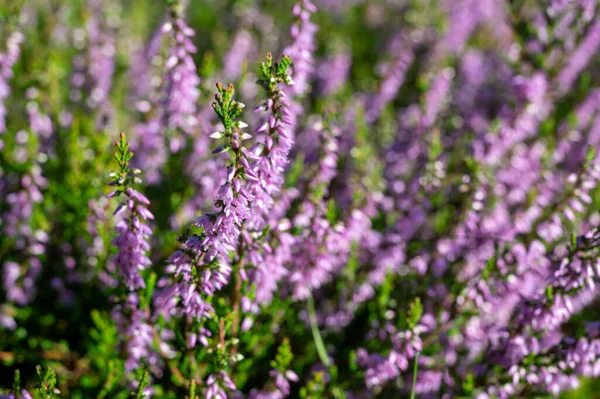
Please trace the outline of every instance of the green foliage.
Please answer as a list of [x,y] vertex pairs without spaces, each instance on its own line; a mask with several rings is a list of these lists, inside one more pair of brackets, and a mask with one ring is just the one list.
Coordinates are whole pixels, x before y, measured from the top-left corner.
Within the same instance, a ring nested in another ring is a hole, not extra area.
[[186,399],[198,399],[198,397],[196,394],[196,383],[193,379],[190,383],[190,387],[188,395],[187,394]]
[[407,323],[410,329],[414,329],[420,321],[423,314],[423,309],[422,304],[420,298],[416,297],[414,301],[410,304],[407,316]]
[[144,394],[144,390],[148,387],[149,383],[149,376],[147,371],[143,371],[141,375],[137,381],[137,388],[135,392],[132,392],[131,397],[133,399],[143,399],[147,396]]
[[273,57],[271,53],[267,53],[266,60],[259,64],[259,68],[262,78],[257,81],[258,84],[270,93],[273,93],[276,89],[277,85],[282,82],[289,85],[293,84],[292,77],[286,73],[292,63],[292,59],[285,55],[284,55],[279,63],[277,62],[273,63]]
[[323,372],[313,372],[312,378],[309,381],[306,386],[300,389],[300,398],[305,399],[320,399],[324,397],[326,386],[325,380]]
[[275,359],[271,361],[271,365],[272,369],[278,369],[281,373],[285,373],[289,369],[294,356],[293,356],[289,339],[285,338],[284,339],[278,349]]
[[215,112],[223,124],[226,132],[229,133],[234,126],[240,128],[240,123],[234,120],[241,114],[244,107],[244,104],[238,102],[233,99],[235,92],[234,86],[230,83],[225,89],[219,81],[216,85],[218,92],[215,96],[216,101],[211,104]]
[[52,399],[56,398],[56,395],[60,393],[56,388],[57,380],[55,372],[50,368],[48,367],[44,369],[40,366],[37,366],[36,369],[39,381],[39,386],[36,391],[36,399]]
[[20,370],[16,369],[18,370],[15,370],[14,377],[13,385],[12,390],[13,388],[13,393],[17,398],[20,394],[21,390],[21,383]]

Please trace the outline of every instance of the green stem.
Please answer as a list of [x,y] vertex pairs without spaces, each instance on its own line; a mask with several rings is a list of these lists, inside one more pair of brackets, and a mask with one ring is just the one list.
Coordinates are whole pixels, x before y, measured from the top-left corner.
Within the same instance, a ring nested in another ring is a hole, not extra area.
[[410,399],[415,399],[416,393],[417,369],[418,371],[418,360],[420,353],[421,352],[417,352],[415,358],[413,374],[413,381]]
[[[319,357],[321,361],[327,369],[331,369],[332,365],[330,361],[321,335],[319,330],[317,321],[315,308],[313,299],[311,294],[309,293],[307,300],[307,308],[313,337],[314,341]],[[332,387],[333,396],[337,399],[346,399],[345,392],[337,386]],[[334,376],[333,375],[330,370],[330,375]]]
[[331,367],[331,363],[328,357],[324,343],[319,330],[316,317],[316,313],[313,299],[311,294],[309,294],[307,304],[312,333],[315,344],[319,357],[322,362],[327,368]]

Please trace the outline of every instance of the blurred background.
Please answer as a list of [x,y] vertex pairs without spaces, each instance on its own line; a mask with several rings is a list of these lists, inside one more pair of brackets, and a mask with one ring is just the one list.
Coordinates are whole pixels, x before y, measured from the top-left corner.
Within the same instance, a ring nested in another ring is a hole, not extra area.
[[[211,107],[217,81],[236,85],[238,100],[248,105],[242,120],[255,127],[261,119],[250,111],[264,98],[256,82],[259,63],[269,51],[278,60],[294,42],[294,1],[193,0],[177,5],[155,0],[0,0],[0,147],[0,264],[4,266],[0,303],[0,387],[10,388],[15,370],[20,368],[24,387],[35,381],[35,365],[51,366],[57,373],[63,398],[95,398],[114,371],[123,367],[116,324],[111,318],[111,298],[119,289],[113,264],[114,204],[106,198],[115,142],[120,131],[126,132],[135,153],[133,165],[142,169],[144,184],[140,190],[150,199],[153,215],[151,246],[152,273],[162,275],[166,258],[178,248],[177,238],[194,218],[209,209],[224,173],[225,155],[211,155],[214,144],[207,137],[218,125]],[[307,191],[311,181],[302,176],[314,169],[320,126],[334,119],[339,142],[337,174],[329,183],[325,199],[331,224],[348,219],[351,210],[375,204],[371,218],[374,231],[384,231],[405,216],[402,232],[426,224],[406,241],[407,259],[433,250],[429,244],[451,234],[471,196],[469,176],[475,175],[482,150],[474,143],[520,109],[530,112],[513,144],[526,143],[516,154],[537,153],[542,165],[566,135],[575,143],[557,168],[566,176],[583,164],[587,145],[600,145],[600,127],[595,118],[598,110],[600,23],[597,1],[395,0],[314,0],[318,11],[310,15],[315,42],[306,44],[312,58],[305,88],[297,103],[302,108],[285,188]],[[305,307],[284,296],[270,304],[241,345],[252,356],[236,368],[236,387],[245,392],[264,383],[283,336],[290,338],[295,372],[308,381],[318,355],[308,328]],[[387,311],[390,297],[406,308],[417,288],[404,291],[398,280],[388,279],[375,287],[375,299],[354,310],[342,332],[320,320],[327,341],[337,358],[339,378],[348,390],[363,391],[355,350],[364,343],[375,320]],[[177,12],[195,33],[190,39],[197,51],[190,53],[199,78],[183,88],[183,101],[193,102],[187,118],[178,128],[164,127],[157,116],[165,105],[163,69],[168,62],[170,43],[163,39],[163,24]],[[493,194],[501,201],[526,202],[537,193],[527,181],[537,168],[525,155],[502,161],[486,173],[506,183],[510,190]],[[343,277],[319,291],[323,314],[350,301],[348,291],[362,276],[359,251],[352,247]],[[183,390],[169,369],[157,380],[156,397],[183,397]],[[600,398],[598,382],[583,379],[582,387],[565,398]],[[598,194],[593,190],[594,203],[583,224],[597,221]],[[412,272],[406,278],[411,287],[433,283]],[[590,307],[578,318],[589,320],[598,316]],[[124,398],[128,393],[116,390],[105,397]],[[397,391],[383,391],[380,397],[396,397]],[[399,269],[397,279],[409,274],[406,267]],[[379,350],[376,338],[370,348]],[[292,397],[301,395],[295,386]]]

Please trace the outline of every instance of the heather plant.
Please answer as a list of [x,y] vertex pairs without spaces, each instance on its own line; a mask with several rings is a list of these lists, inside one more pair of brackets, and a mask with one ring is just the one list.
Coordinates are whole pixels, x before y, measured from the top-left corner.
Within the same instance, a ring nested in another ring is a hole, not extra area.
[[600,278],[600,87],[600,5],[597,0],[353,0],[225,1],[20,0],[0,2],[0,399],[101,398],[253,398],[446,398],[595,397],[600,385],[600,325],[598,285]]

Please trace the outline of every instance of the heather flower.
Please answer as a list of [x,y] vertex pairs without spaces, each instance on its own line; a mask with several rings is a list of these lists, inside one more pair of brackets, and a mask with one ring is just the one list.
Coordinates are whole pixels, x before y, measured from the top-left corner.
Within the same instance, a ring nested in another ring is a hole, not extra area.
[[317,168],[314,172],[313,180],[308,184],[312,191],[310,199],[300,206],[300,211],[292,222],[295,227],[303,230],[302,234],[297,239],[296,250],[292,257],[294,266],[291,268],[289,280],[293,287],[293,295],[295,299],[306,299],[310,293],[328,282],[339,269],[341,263],[345,258],[338,252],[344,227],[332,225],[326,216],[326,203],[324,199],[328,193],[328,187],[336,173],[338,148],[336,138],[337,129],[334,126],[322,129]]
[[[133,290],[144,288],[145,284],[143,278],[140,273],[152,263],[146,254],[149,249],[148,238],[152,233],[146,222],[155,218],[146,207],[151,203],[144,195],[130,186],[142,181],[137,175],[140,171],[136,169],[129,169],[129,162],[133,154],[129,152],[129,146],[123,133],[117,146],[118,152],[114,155],[119,165],[120,171],[111,173],[113,179],[112,186],[119,187],[107,195],[107,199],[125,194],[125,198],[114,211],[114,216],[120,217],[115,227],[118,236],[112,241],[118,250],[118,254],[114,257],[114,262],[128,289]],[[122,217],[125,211],[130,215]]]
[[[88,204],[89,214],[87,220],[87,231],[89,235],[81,244],[85,251],[87,263],[89,271],[85,272],[84,279],[89,281],[94,276],[96,269],[98,279],[104,286],[113,288],[117,286],[118,281],[115,277],[117,274],[114,259],[107,256],[107,250],[103,236],[104,229],[108,229],[111,213],[110,202],[106,197],[102,197],[97,200],[92,199]],[[99,266],[103,266],[99,271]]]
[[351,54],[347,51],[343,51],[326,58],[320,62],[316,73],[318,80],[319,94],[326,96],[336,93],[347,81],[351,66]]
[[387,104],[392,101],[404,83],[405,77],[415,58],[414,51],[415,44],[409,33],[404,32],[395,38],[390,45],[390,49],[395,55],[394,60],[386,65],[381,65],[380,68],[384,74],[384,78],[381,83],[379,90],[372,99],[370,99],[369,104],[366,110],[366,118],[369,123],[373,123],[378,117]]
[[236,387],[232,380],[230,378],[225,371],[221,371],[217,374],[211,374],[208,378],[206,382],[207,388],[205,397],[208,399],[214,398],[215,399],[227,399],[226,389],[228,390],[235,391]]
[[131,99],[136,106],[136,109],[141,112],[148,111],[151,103],[157,101],[157,87],[160,83],[160,77],[156,75],[155,65],[161,61],[160,53],[165,35],[161,25],[160,29],[155,29],[146,45],[139,45],[132,57],[131,68]]
[[[114,15],[106,15],[110,9],[106,8],[103,0],[89,0],[91,14],[86,24],[85,37],[85,52],[75,57],[73,61],[74,73],[71,78],[72,90],[69,97],[74,101],[85,100],[88,107],[100,110],[101,115],[109,110],[109,93],[112,86],[115,67],[116,48],[115,39],[115,25],[111,25],[117,21]],[[104,122],[98,126],[104,126]]]
[[[168,21],[163,23],[159,31],[155,32],[151,42],[141,56],[144,67],[139,70],[153,82],[160,82],[154,86],[136,91],[142,95],[137,104],[138,110],[144,114],[144,121],[136,125],[135,130],[136,141],[134,146],[139,158],[137,166],[145,171],[149,182],[158,183],[161,178],[161,168],[168,159],[168,152],[177,153],[186,145],[185,137],[193,134],[198,125],[197,105],[200,94],[198,87],[200,83],[193,57],[197,50],[192,41],[195,33],[185,22],[182,16],[181,4],[174,2],[170,6]],[[159,73],[152,75],[150,65],[154,64],[163,39],[168,38],[168,55],[158,63],[164,72],[163,76]],[[136,80],[141,78],[137,75]]]
[[589,29],[584,39],[575,52],[569,56],[565,66],[561,71],[557,78],[557,81],[560,91],[564,93],[570,88],[577,77],[586,66],[592,55],[595,54],[600,46],[600,24],[596,21]]
[[[14,258],[8,255],[4,260],[2,267],[2,285],[6,294],[7,301],[23,306],[30,304],[37,295],[36,282],[42,270],[42,257],[46,250],[49,237],[40,224],[31,223],[40,204],[44,199],[42,190],[46,188],[47,181],[41,174],[41,167],[31,157],[29,147],[35,138],[25,131],[21,130],[15,134],[16,145],[14,156],[17,165],[26,171],[20,175],[13,172],[4,177],[5,181],[15,183],[16,188],[11,184],[6,187],[12,190],[5,195],[5,203],[7,207],[1,217],[1,224],[3,236],[10,240],[10,245],[17,253]],[[10,326],[15,324],[8,319],[3,324]]]
[[438,74],[431,84],[431,88],[427,92],[424,99],[425,109],[422,121],[423,126],[426,128],[430,128],[434,123],[439,112],[442,107],[445,100],[454,76],[454,71],[447,67]]
[[134,126],[134,134],[136,141],[134,148],[139,157],[135,162],[136,166],[146,172],[148,182],[154,184],[159,182],[161,178],[161,167],[165,164],[167,157],[167,151],[161,123],[159,117],[151,117],[149,120]]
[[29,118],[29,126],[32,133],[38,140],[38,151],[43,154],[50,155],[54,150],[52,147],[53,142],[55,142],[55,137],[53,137],[54,127],[51,117],[42,110],[41,102],[38,102],[39,92],[37,89],[32,87],[26,91],[26,96],[28,97],[29,101],[26,106],[26,110]]
[[0,53],[0,134],[5,132],[6,128],[5,119],[6,121],[6,110],[5,101],[10,94],[11,90],[9,84],[10,80],[13,76],[13,67],[20,55],[20,47],[25,37],[18,31],[12,33],[8,38],[6,45],[6,50],[4,53]]
[[143,363],[154,365],[154,369],[157,374],[160,374],[160,367],[157,371],[156,364],[160,362],[157,358],[157,354],[152,351],[154,339],[154,329],[152,325],[148,324],[149,319],[148,314],[139,308],[139,300],[136,293],[130,293],[123,304],[118,304],[113,308],[111,316],[116,323],[119,331],[123,336],[123,340],[128,355],[125,364],[125,370],[129,372],[135,371]]
[[[291,122],[285,93],[277,87],[281,83],[291,84],[291,78],[286,72],[292,60],[285,55],[280,63],[274,63],[269,52],[266,62],[261,63],[262,79],[257,82],[266,91],[267,99],[254,110],[264,114],[263,122],[256,130],[261,140],[252,149],[257,155],[253,170],[257,177],[257,181],[250,181],[248,188],[253,196],[251,207],[252,211],[246,223],[247,230],[240,237],[249,264],[256,267],[251,279],[257,284],[256,296],[260,303],[264,298],[268,298],[285,272],[281,261],[285,260],[289,252],[284,245],[289,244],[288,235],[283,231],[280,237],[283,245],[273,250],[268,242],[262,242],[258,239],[271,220],[276,223],[277,219],[271,219],[276,197],[282,190],[289,153],[294,143]],[[279,226],[272,224],[274,230],[279,230]]]
[[115,66],[116,49],[114,32],[108,24],[108,21],[103,21],[102,10],[103,5],[101,0],[94,0],[92,3],[93,15],[90,19],[87,26],[88,40],[88,69],[89,77],[92,82],[89,93],[88,104],[91,108],[99,107],[107,101],[112,83]]
[[[20,391],[19,398],[26,399],[33,399],[33,397],[24,389]],[[5,394],[0,394],[0,399],[15,399],[15,398],[14,394],[10,394],[4,395]]]
[[119,217],[115,227],[117,236],[112,242],[118,249],[113,261],[125,286],[131,292],[113,308],[113,317],[116,321],[118,329],[124,336],[128,357],[124,368],[131,373],[140,366],[142,359],[146,359],[147,363],[152,363],[149,358],[156,355],[150,351],[153,341],[153,327],[148,324],[149,315],[146,309],[140,308],[140,299],[136,291],[146,287],[142,272],[152,264],[147,254],[150,248],[148,239],[152,232],[146,222],[155,218],[146,207],[151,203],[146,197],[131,186],[141,183],[139,170],[130,168],[129,163],[134,154],[129,151],[129,144],[126,140],[125,134],[121,133],[120,139],[116,145],[117,149],[114,157],[118,164],[119,170],[111,173],[112,181],[111,186],[119,188],[106,195],[109,199],[125,194],[124,202],[119,203],[113,215]]
[[291,28],[292,44],[285,49],[284,53],[294,60],[291,75],[295,83],[290,90],[294,95],[299,96],[306,94],[309,88],[309,79],[314,71],[314,60],[313,56],[316,46],[314,42],[314,37],[318,27],[310,21],[311,14],[316,13],[317,9],[312,0],[300,0],[294,5],[293,14],[298,20]]
[[423,343],[420,335],[428,331],[432,327],[426,324],[420,324],[419,322],[423,316],[423,310],[421,306],[421,302],[417,299],[410,307],[407,316],[407,330],[403,331],[398,331],[391,323],[387,323],[381,328],[384,339],[389,339],[392,344],[392,348],[387,356],[382,356],[378,354],[370,354],[362,348],[358,350],[357,354],[359,366],[365,368],[365,382],[368,388],[372,389],[385,384],[387,382],[395,379],[408,369],[410,359],[417,361],[418,355],[423,349]]
[[456,54],[460,53],[464,50],[469,39],[478,26],[483,23],[487,23],[494,28],[492,32],[498,41],[503,44],[510,45],[512,41],[512,34],[510,26],[507,23],[507,16],[502,3],[488,0],[481,1],[465,0],[458,1],[448,1],[443,3],[444,8],[448,11],[448,28],[443,37],[439,42],[436,51],[442,53],[452,53]]
[[195,224],[203,229],[201,233],[183,237],[181,249],[175,252],[169,259],[167,271],[177,283],[169,285],[168,280],[164,279],[158,284],[163,289],[155,299],[158,312],[168,317],[177,313],[177,297],[181,298],[182,313],[201,321],[209,317],[214,310],[201,295],[210,296],[227,284],[231,272],[229,251],[234,250],[239,236],[242,223],[248,218],[250,210],[249,206],[254,196],[244,187],[247,181],[258,182],[258,177],[251,168],[249,161],[258,158],[255,154],[244,147],[242,142],[252,136],[240,130],[247,126],[242,122],[234,119],[241,114],[244,105],[233,99],[234,89],[231,84],[227,89],[217,83],[218,92],[213,107],[223,124],[223,130],[212,133],[211,138],[218,139],[224,136],[227,141],[212,152],[216,154],[230,152],[233,156],[233,162],[227,169],[227,180],[221,185],[214,200],[215,212],[206,214],[196,220]]
[[[189,135],[197,124],[196,116],[199,93],[198,86],[200,82],[192,56],[197,51],[191,39],[195,33],[185,22],[179,13],[176,6],[172,6],[170,18],[162,27],[163,32],[169,35],[171,42],[169,53],[165,63],[165,67],[167,72],[164,84],[165,118],[166,126],[172,129],[179,129]],[[170,146],[172,152],[177,152],[183,145],[177,136],[172,138]]]
[[267,92],[267,99],[254,110],[264,114],[264,122],[256,129],[256,133],[261,135],[262,142],[252,148],[258,155],[253,170],[259,180],[250,187],[254,196],[253,208],[258,211],[251,222],[253,230],[258,231],[264,228],[265,224],[264,220],[273,206],[273,198],[281,189],[284,179],[284,175],[288,162],[288,155],[294,143],[291,122],[285,93],[277,87],[279,82],[291,83],[291,78],[285,74],[292,60],[284,55],[281,64],[272,64],[272,56],[268,54],[266,63],[261,64],[263,79],[258,82]]
[[274,368],[268,373],[273,380],[269,385],[269,386],[260,391],[251,391],[249,397],[253,399],[276,399],[289,397],[290,391],[290,383],[298,382],[299,377],[291,370],[289,368],[293,359],[293,355],[290,347],[289,340],[285,339],[282,344],[278,349],[278,353],[273,361],[271,361],[271,366]]
[[251,33],[244,29],[240,29],[235,35],[229,51],[224,57],[223,64],[224,62],[223,70],[225,78],[231,81],[233,81],[239,78],[242,72],[242,66],[247,62],[248,58],[254,47],[253,44],[253,37]]

